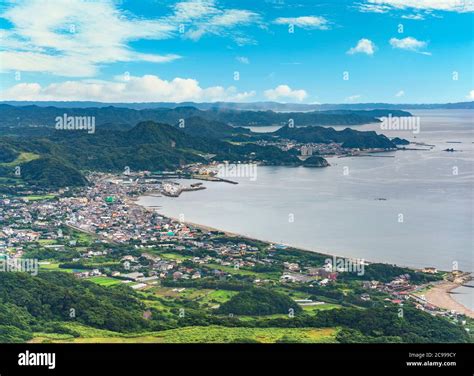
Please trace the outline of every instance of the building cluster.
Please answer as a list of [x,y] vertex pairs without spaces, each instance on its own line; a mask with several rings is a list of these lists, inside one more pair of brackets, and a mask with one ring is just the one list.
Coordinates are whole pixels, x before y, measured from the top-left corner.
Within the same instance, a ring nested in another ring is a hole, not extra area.
[[280,281],[290,283],[295,282],[316,284],[321,286],[325,286],[337,280],[338,274],[337,272],[330,270],[326,267],[307,267],[303,268],[297,263],[292,263],[284,262],[283,265],[285,269],[283,274],[280,279]]
[[[453,319],[457,319],[457,313],[441,309],[429,303],[421,292],[429,284],[417,285],[410,282],[410,274],[404,274],[395,278],[391,281],[387,283],[382,283],[378,281],[363,281],[363,287],[368,290],[375,290],[389,294],[391,298],[386,298],[385,301],[390,302],[397,305],[402,306],[408,301],[414,302],[416,308],[436,316],[445,316]],[[361,295],[361,300],[370,300],[370,295],[365,293]],[[434,268],[426,268],[422,270],[424,272],[425,269],[434,270]]]
[[333,142],[329,143],[302,143],[286,139],[280,139],[276,140],[260,140],[255,142],[261,146],[273,146],[285,151],[296,150],[300,156],[304,158],[314,155],[326,156],[339,155],[350,155],[357,154],[359,150],[350,148],[352,149],[343,148],[341,143],[337,143]]
[[[76,255],[70,261],[72,272],[78,278],[84,279],[98,277],[115,278],[117,283],[126,283],[136,290],[156,285],[161,280],[198,280],[205,277],[230,278],[240,269],[245,277],[257,284],[274,283],[290,284],[295,283],[324,286],[335,284],[338,278],[338,272],[326,267],[316,267],[303,261],[295,262],[284,262],[274,255],[280,250],[284,250],[286,246],[275,244],[256,246],[239,238],[232,239],[224,234],[189,225],[181,221],[164,217],[154,210],[150,210],[134,203],[137,197],[155,192],[159,183],[137,178],[121,177],[97,173],[89,177],[91,185],[73,192],[58,192],[53,200],[30,200],[22,198],[0,198],[0,259],[21,259],[31,243],[45,251],[54,251],[60,254],[74,249]],[[422,286],[411,283],[409,274],[402,274],[388,283],[373,281],[363,281],[363,287],[368,291],[360,295],[360,300],[371,301],[370,289],[390,295],[389,302],[402,306],[407,300],[412,300],[417,308],[435,315],[446,315],[455,318],[455,313],[441,310],[428,303],[419,292]],[[78,246],[76,239],[60,230],[65,226],[94,236],[99,246]],[[266,279],[265,273],[254,272],[259,266],[261,270],[270,270],[273,278]],[[424,272],[433,274],[438,271],[434,268],[424,268]],[[93,265],[89,268],[74,268],[74,264]],[[101,264],[100,260],[113,261],[114,267],[107,266],[107,262]],[[317,304],[302,300],[301,304]]]
[[55,205],[51,203],[42,201],[30,201],[20,198],[0,198],[0,257],[18,258],[22,257],[25,244],[37,241],[41,239],[53,241],[61,237],[61,233],[56,232],[59,224],[60,224],[61,216],[56,209]]

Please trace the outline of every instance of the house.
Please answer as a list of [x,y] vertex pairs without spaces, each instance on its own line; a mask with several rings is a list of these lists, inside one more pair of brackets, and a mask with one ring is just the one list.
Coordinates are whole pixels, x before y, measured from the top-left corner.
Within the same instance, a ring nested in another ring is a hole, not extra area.
[[90,276],[101,276],[102,274],[99,269],[94,269],[90,272]]
[[51,249],[55,251],[63,251],[65,250],[65,246],[63,245],[45,245],[44,248]]
[[369,294],[365,293],[361,295],[360,298],[361,300],[366,301],[370,301],[371,299]]
[[156,280],[159,278],[156,276],[151,276],[149,277],[142,277],[137,279],[137,281],[142,282],[151,282]]
[[300,269],[298,264],[296,263],[292,263],[284,262],[283,264],[285,268],[291,271],[298,271]]
[[311,156],[313,154],[313,150],[311,146],[303,145],[301,148],[301,155],[304,156]]
[[134,280],[134,281],[139,280],[139,279],[144,277],[144,274],[139,272],[131,272],[133,273],[123,274],[122,273],[122,277],[127,279]]
[[284,273],[279,279],[285,282],[309,282],[314,280],[314,278],[310,276],[303,275],[303,274],[296,273],[292,273],[286,272],[288,273]]
[[320,268],[313,267],[309,267],[307,268],[306,268],[308,276],[309,275],[314,276],[318,276],[319,274]]
[[130,286],[132,289],[137,290],[142,289],[148,286],[144,283],[140,283]]
[[195,272],[192,276],[191,278],[194,279],[200,279],[201,277],[201,273],[199,272]]

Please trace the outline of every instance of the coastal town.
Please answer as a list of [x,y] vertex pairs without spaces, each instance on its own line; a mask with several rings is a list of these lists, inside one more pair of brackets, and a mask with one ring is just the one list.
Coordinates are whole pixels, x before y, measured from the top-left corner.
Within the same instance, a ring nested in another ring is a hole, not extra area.
[[32,375],[138,375],[160,371],[166,365],[181,373],[192,373],[205,364],[209,370],[268,373],[284,364],[295,374],[381,375],[389,369],[403,375],[474,375],[474,111],[473,28],[474,0],[365,0],[349,1],[272,0],[256,1],[216,0],[116,1],[108,0],[9,0],[1,2],[0,61],[1,84],[0,105],[0,376]]
[[[295,291],[293,301],[306,309],[317,309],[338,307],[331,295],[349,298],[344,290],[352,290],[351,298],[354,304],[369,305],[375,300],[387,305],[402,307],[408,303],[431,315],[445,317],[451,321],[466,324],[466,320],[473,317],[469,310],[458,311],[435,305],[428,298],[430,289],[444,283],[452,283],[456,286],[468,282],[470,274],[456,270],[446,273],[430,267],[393,276],[388,280],[367,279],[331,264],[324,255],[296,250],[284,245],[268,243],[229,234],[220,231],[186,223],[185,218],[171,219],[160,214],[158,208],[146,208],[136,204],[138,198],[145,195],[171,194],[170,187],[180,187],[178,183],[149,178],[146,172],[131,176],[97,173],[89,175],[90,186],[73,190],[62,189],[47,196],[0,197],[0,259],[5,270],[5,265],[20,265],[19,260],[35,258],[40,272],[61,271],[73,274],[76,278],[108,286],[125,285],[134,290],[177,296],[185,294],[190,283],[197,280],[244,281],[255,286],[269,286]],[[315,300],[309,292],[313,288],[321,291],[320,300]],[[371,264],[365,261],[362,266],[369,270]],[[205,188],[200,184],[189,188]]]

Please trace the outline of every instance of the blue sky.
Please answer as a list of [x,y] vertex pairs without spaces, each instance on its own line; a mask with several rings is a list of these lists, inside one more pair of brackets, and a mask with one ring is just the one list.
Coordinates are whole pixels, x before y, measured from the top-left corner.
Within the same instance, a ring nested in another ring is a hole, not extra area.
[[272,100],[281,102],[324,103],[388,102],[395,103],[430,103],[474,100],[473,67],[473,2],[458,0],[384,0],[336,1],[282,0],[252,1],[246,0],[128,1],[40,0],[36,1],[1,1],[0,6],[0,66],[1,100],[88,100],[108,102],[174,101],[251,101]]

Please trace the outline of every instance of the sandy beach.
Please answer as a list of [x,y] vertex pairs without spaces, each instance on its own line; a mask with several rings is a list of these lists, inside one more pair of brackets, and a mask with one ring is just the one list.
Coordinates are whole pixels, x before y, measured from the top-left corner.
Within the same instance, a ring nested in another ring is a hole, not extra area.
[[456,301],[452,296],[451,291],[455,289],[462,284],[457,282],[444,281],[436,285],[428,290],[424,295],[427,302],[435,306],[448,310],[453,310],[461,314],[463,314],[471,318],[474,318],[474,312]]

